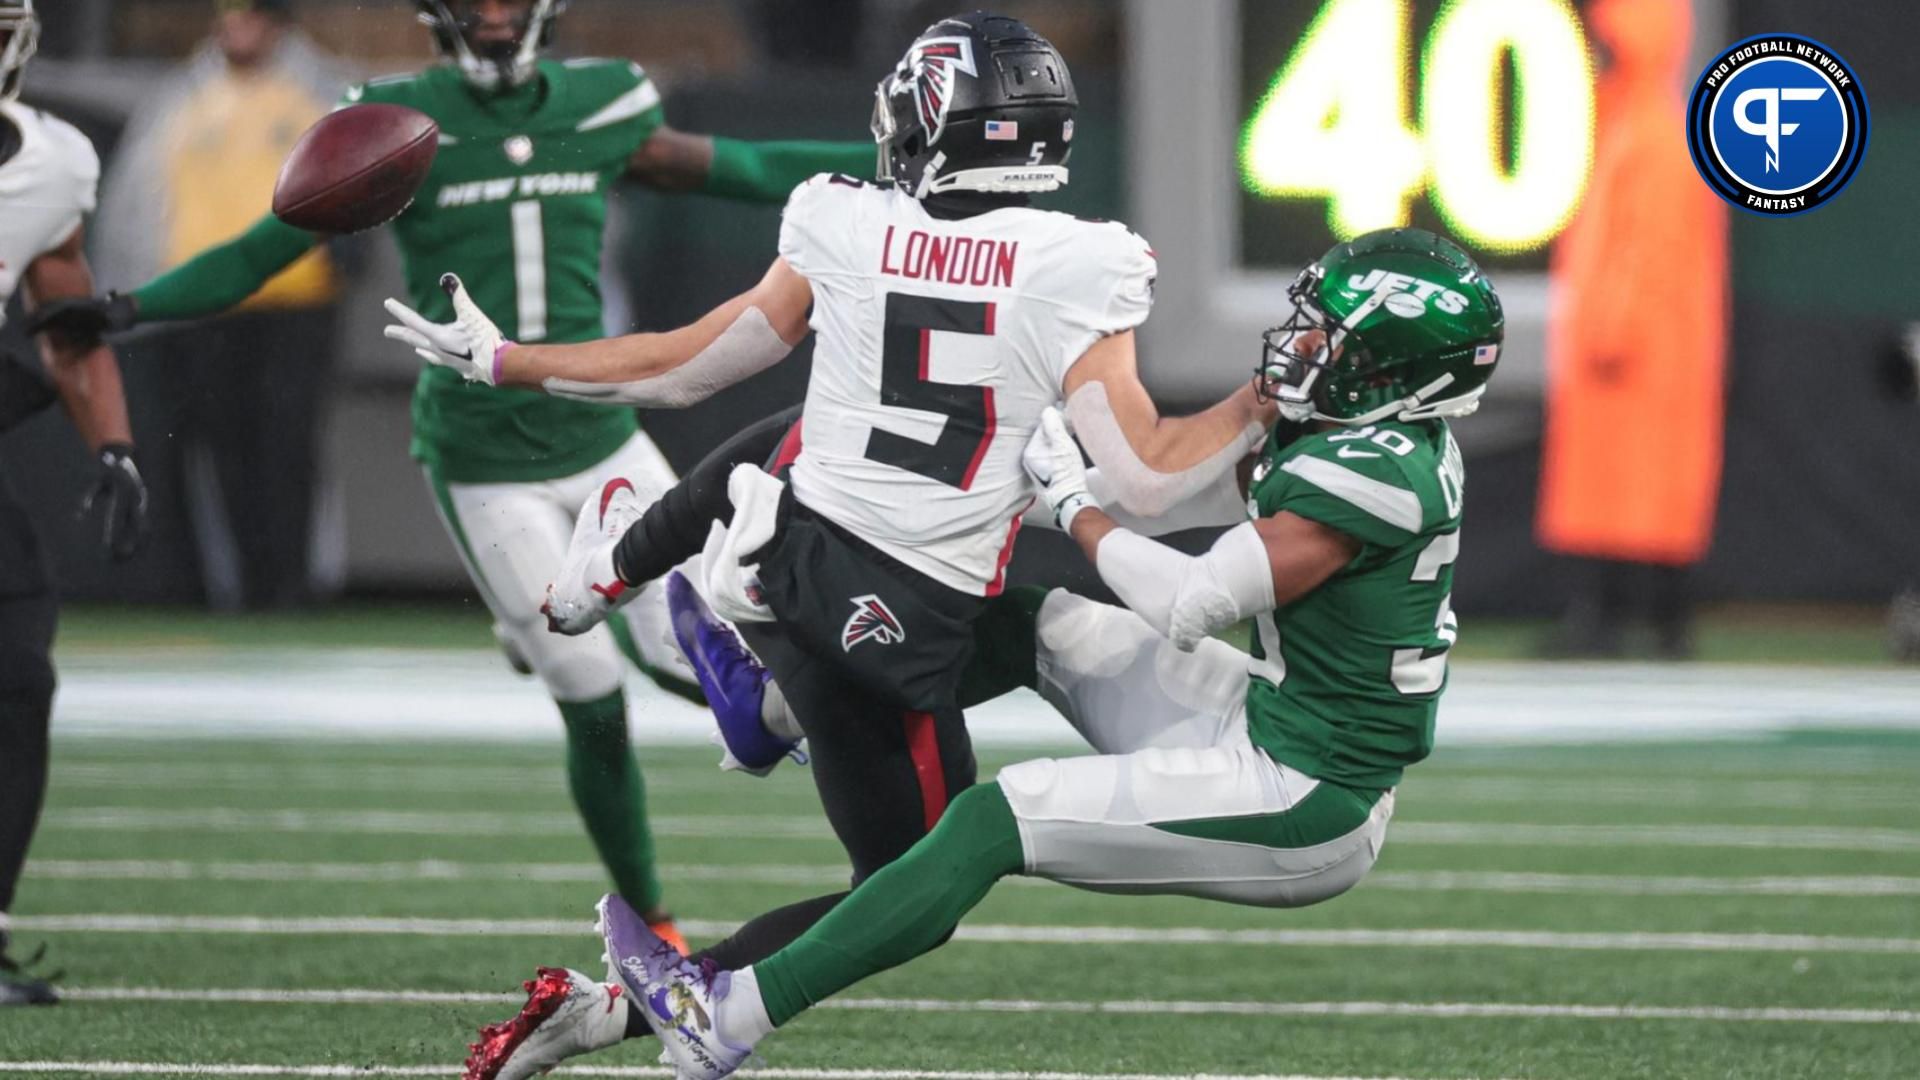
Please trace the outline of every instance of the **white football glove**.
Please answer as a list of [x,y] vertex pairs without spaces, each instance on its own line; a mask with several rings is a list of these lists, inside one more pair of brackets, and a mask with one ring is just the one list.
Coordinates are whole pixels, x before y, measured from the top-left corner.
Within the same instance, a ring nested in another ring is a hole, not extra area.
[[493,322],[473,301],[457,275],[449,273],[442,276],[440,283],[451,299],[456,317],[452,324],[436,324],[426,319],[400,301],[388,298],[384,306],[399,324],[386,327],[384,336],[414,348],[417,354],[431,363],[453,369],[469,381],[495,385],[498,376],[497,362],[500,353],[513,343],[506,340]]
[[1040,422],[1023,452],[1022,461],[1024,468],[1040,488],[1062,531],[1069,531],[1072,517],[1082,509],[1099,507],[1088,491],[1085,466],[1079,448],[1069,432],[1063,415],[1057,408],[1049,407],[1041,415]]

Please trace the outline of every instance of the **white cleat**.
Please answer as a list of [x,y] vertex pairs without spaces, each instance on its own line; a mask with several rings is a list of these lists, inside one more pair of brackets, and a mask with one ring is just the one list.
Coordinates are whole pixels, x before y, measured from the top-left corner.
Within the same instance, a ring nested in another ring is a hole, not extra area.
[[462,1073],[462,1080],[521,1080],[548,1071],[563,1060],[616,1045],[625,1038],[628,1015],[627,994],[620,982],[600,983],[579,972],[554,968],[539,968],[536,977],[522,984],[530,996],[516,1017],[481,1029],[479,1041],[469,1045],[470,1053]]
[[551,631],[569,636],[583,634],[604,621],[612,611],[631,601],[641,591],[622,582],[614,570],[613,557],[621,537],[643,516],[648,504],[642,500],[632,481],[620,475],[606,481],[599,492],[580,509],[565,558],[555,580],[548,587],[546,600],[542,607]]

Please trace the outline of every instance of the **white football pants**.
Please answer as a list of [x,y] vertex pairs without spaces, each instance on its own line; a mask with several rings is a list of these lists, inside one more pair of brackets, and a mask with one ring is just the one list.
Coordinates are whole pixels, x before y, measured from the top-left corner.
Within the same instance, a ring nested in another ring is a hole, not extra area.
[[1207,640],[1194,653],[1181,652],[1131,611],[1054,590],[1041,607],[1036,634],[1040,690],[1101,755],[1025,762],[1003,769],[997,776],[1020,828],[1028,873],[1080,887],[1121,893],[1175,893],[1261,906],[1297,907],[1328,899],[1356,885],[1378,857],[1395,800],[1390,790],[1367,807],[1367,796],[1316,780],[1274,761],[1249,741],[1245,709],[1250,657],[1221,641]]
[[[637,433],[615,453],[586,471],[550,481],[445,485],[447,499],[435,502],[473,581],[504,634],[532,666],[557,702],[584,702],[604,697],[622,687],[625,661],[612,633],[605,624],[573,638],[550,632],[540,611],[548,585],[563,562],[579,510],[615,474],[629,478],[644,501],[655,502],[678,480],[670,465],[646,433]],[[624,618],[645,663],[693,683],[694,673],[672,640],[663,582],[649,583],[613,617]]]

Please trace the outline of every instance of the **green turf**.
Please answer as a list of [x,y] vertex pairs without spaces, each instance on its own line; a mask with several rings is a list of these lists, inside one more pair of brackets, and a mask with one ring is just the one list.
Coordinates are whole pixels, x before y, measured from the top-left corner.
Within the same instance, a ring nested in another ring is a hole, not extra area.
[[[224,650],[261,646],[490,647],[489,617],[476,599],[397,604],[359,601],[296,614],[219,615],[172,609],[138,609],[73,606],[61,612],[60,646],[70,650],[183,649]],[[1696,633],[1697,659],[1714,662],[1872,665],[1888,663],[1883,611],[1872,609],[1788,608],[1709,610],[1699,620]],[[1553,628],[1546,620],[1484,617],[1466,611],[1463,634],[1453,656],[1461,661],[1535,659]]]
[[[22,932],[23,945],[48,942],[71,987],[347,989],[508,992],[540,962],[593,968],[598,948],[587,927],[596,880],[529,880],[542,867],[574,876],[593,859],[570,814],[554,745],[59,739],[48,815],[16,913],[24,918],[56,915],[416,917],[577,921],[578,936]],[[1434,871],[1687,877],[1810,875],[1920,877],[1920,819],[1913,814],[1920,742],[1910,737],[1829,734],[1743,743],[1444,752],[1410,775],[1376,876]],[[1444,1077],[1910,1077],[1918,1024],[1771,1020],[1231,1016],[821,1010],[798,1020],[763,1048],[779,1067]],[[962,941],[856,989],[857,998],[1060,1001],[1357,1002],[1920,1010],[1920,954],[1223,944],[1000,944]],[[1001,887],[970,920],[976,925],[1766,934],[1920,939],[1920,900],[1913,896],[1627,895],[1592,892],[1415,891],[1368,885],[1318,908],[1276,913],[1173,898],[1106,898],[1038,882]],[[0,1017],[0,1060],[306,1064],[453,1064],[473,1027],[511,1011],[500,1004],[317,1005],[87,1001]],[[724,922],[829,887],[844,862],[823,826],[807,772],[787,765],[766,782],[716,774],[708,750],[644,748],[656,814],[661,818],[671,904],[685,917]],[[105,859],[178,864],[197,874],[234,863],[456,863],[469,877],[447,880],[327,881],[78,879],[72,873]],[[1831,828],[1863,849],[1501,841],[1499,825]],[[232,810],[238,826],[142,827],[142,815]],[[1490,825],[1488,838],[1460,844],[1422,841],[1415,825]],[[650,1065],[646,1046],[617,1048],[592,1063]],[[801,880],[728,879],[729,868],[779,868]],[[289,808],[335,823],[332,831],[289,830]],[[985,773],[1021,755],[983,753]],[[514,835],[487,834],[486,821],[514,822]],[[371,821],[400,831],[353,831]]]

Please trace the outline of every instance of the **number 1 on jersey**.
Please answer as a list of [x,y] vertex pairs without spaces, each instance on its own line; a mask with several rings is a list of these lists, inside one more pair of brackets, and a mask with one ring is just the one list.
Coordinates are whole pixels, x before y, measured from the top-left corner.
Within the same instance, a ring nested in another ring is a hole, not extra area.
[[542,205],[537,199],[513,203],[511,207],[517,305],[517,338],[522,341],[540,341],[548,335],[548,309],[545,242]]
[[877,428],[870,430],[864,457],[964,490],[970,489],[997,427],[992,387],[934,382],[928,376],[934,332],[992,336],[995,332],[995,303],[971,302],[889,293],[886,302],[881,363],[880,405],[942,414],[947,418],[937,439],[931,444]]

